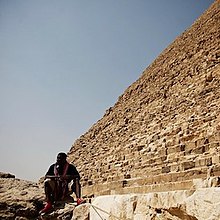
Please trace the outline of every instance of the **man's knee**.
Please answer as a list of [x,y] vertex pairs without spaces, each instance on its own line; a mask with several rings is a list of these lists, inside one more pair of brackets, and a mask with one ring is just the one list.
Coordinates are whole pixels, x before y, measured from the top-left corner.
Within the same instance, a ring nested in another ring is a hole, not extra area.
[[52,191],[55,187],[55,181],[51,179],[47,178],[46,180],[45,178],[44,185],[47,189],[48,187],[52,189]]

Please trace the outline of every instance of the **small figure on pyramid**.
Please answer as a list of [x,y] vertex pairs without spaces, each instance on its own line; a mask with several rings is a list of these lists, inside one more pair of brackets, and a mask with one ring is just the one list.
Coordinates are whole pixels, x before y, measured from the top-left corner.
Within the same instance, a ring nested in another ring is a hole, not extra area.
[[46,213],[52,210],[53,206],[54,203],[58,201],[62,201],[72,193],[74,192],[76,196],[77,200],[76,199],[77,205],[79,205],[85,201],[81,198],[81,193],[80,176],[75,166],[67,162],[67,154],[62,152],[57,155],[57,159],[56,163],[52,164],[49,168],[45,176],[44,186],[46,198],[46,202],[45,206],[40,212],[40,214]]

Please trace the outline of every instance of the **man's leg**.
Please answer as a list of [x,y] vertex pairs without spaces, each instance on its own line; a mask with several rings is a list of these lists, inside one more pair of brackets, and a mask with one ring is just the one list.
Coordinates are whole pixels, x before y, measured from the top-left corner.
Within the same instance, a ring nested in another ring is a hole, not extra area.
[[81,185],[79,181],[79,179],[75,179],[73,182],[72,186],[71,187],[72,190],[75,194],[77,198],[81,198]]
[[54,202],[55,186],[55,181],[54,181],[50,179],[46,179],[44,183],[44,188],[46,197],[46,201],[48,202],[52,202],[50,203]]
[[79,179],[75,179],[71,187],[72,190],[75,194],[77,198],[77,205],[81,205],[80,204],[85,202],[81,197],[81,183],[80,185]]
[[54,202],[55,190],[55,181],[54,181],[50,179],[46,179],[44,182],[44,187],[46,199],[46,204],[44,208],[39,212],[41,213],[45,213],[51,210],[52,208],[52,203]]

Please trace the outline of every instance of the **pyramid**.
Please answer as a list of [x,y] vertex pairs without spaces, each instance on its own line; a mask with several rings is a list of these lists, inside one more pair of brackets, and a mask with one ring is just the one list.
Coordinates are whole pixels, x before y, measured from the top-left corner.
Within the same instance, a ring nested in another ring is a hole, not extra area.
[[81,174],[81,182],[83,189],[83,194],[89,196],[116,194],[158,192],[182,189],[191,189],[197,180],[205,181],[207,178],[220,176],[220,64],[220,0],[216,0],[210,7],[190,28],[183,33],[157,57],[155,61],[143,71],[139,79],[126,89],[124,93],[120,96],[114,106],[107,110],[102,118],[98,121],[84,134],[74,142],[68,154],[70,162],[74,163]]

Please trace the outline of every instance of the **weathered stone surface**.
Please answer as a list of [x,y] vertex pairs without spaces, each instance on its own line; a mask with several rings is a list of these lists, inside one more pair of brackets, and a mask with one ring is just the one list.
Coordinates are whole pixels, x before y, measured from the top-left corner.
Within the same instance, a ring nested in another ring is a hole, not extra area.
[[[38,218],[44,220],[58,220],[56,219],[65,220],[71,220],[73,216],[73,211],[75,208],[75,203],[73,203],[73,200],[67,200],[55,206],[53,210],[49,213],[43,216],[39,216],[39,212],[43,207],[44,199],[45,197],[44,192],[43,185],[28,181],[18,179],[14,178],[8,178],[7,174],[2,176],[7,176],[6,178],[0,178],[0,219],[3,220],[35,220]],[[87,210],[87,214],[82,212],[86,211],[82,208],[84,211],[80,211],[80,207],[77,207],[75,213],[79,213],[78,214],[76,219],[86,220],[86,215],[88,220],[88,215],[89,209]],[[79,218],[79,214],[83,215]]]
[[90,220],[98,220],[102,219],[111,220],[118,220],[116,219],[125,220],[160,220],[158,219],[165,220],[219,220],[220,218],[219,200],[220,194],[220,188],[216,188],[212,187],[214,188],[191,190],[184,190],[164,192],[157,192],[145,194],[131,194],[123,195],[101,196],[95,198],[90,209]]
[[44,199],[43,192],[43,188],[39,187],[37,183],[22,180],[14,178],[0,178],[0,219],[33,219],[37,217],[39,211],[42,207],[43,199]]
[[75,208],[75,204],[66,202],[68,203],[62,202],[64,203],[61,203],[55,206],[53,210],[49,213],[47,214],[41,215],[41,219],[44,220],[58,220],[56,219],[63,220],[71,220],[73,216],[73,211]]
[[76,207],[73,212],[73,216],[71,220],[88,220],[92,218],[89,218],[90,207],[91,207],[89,203],[85,204],[83,204],[79,206]]
[[[109,108],[101,119],[91,127],[88,131],[75,141],[69,152],[69,158],[78,168],[82,176],[81,182],[83,187],[83,194],[90,197],[107,194],[118,194],[132,192],[145,193],[149,192],[185,189],[190,189],[193,185],[193,179],[201,178],[205,181],[209,168],[214,165],[216,167],[211,176],[217,178],[220,174],[220,89],[220,21],[220,0],[216,0],[204,14],[187,30],[162,52],[154,62],[144,70],[140,78],[125,90],[113,107]],[[129,180],[125,177],[129,176]]]

